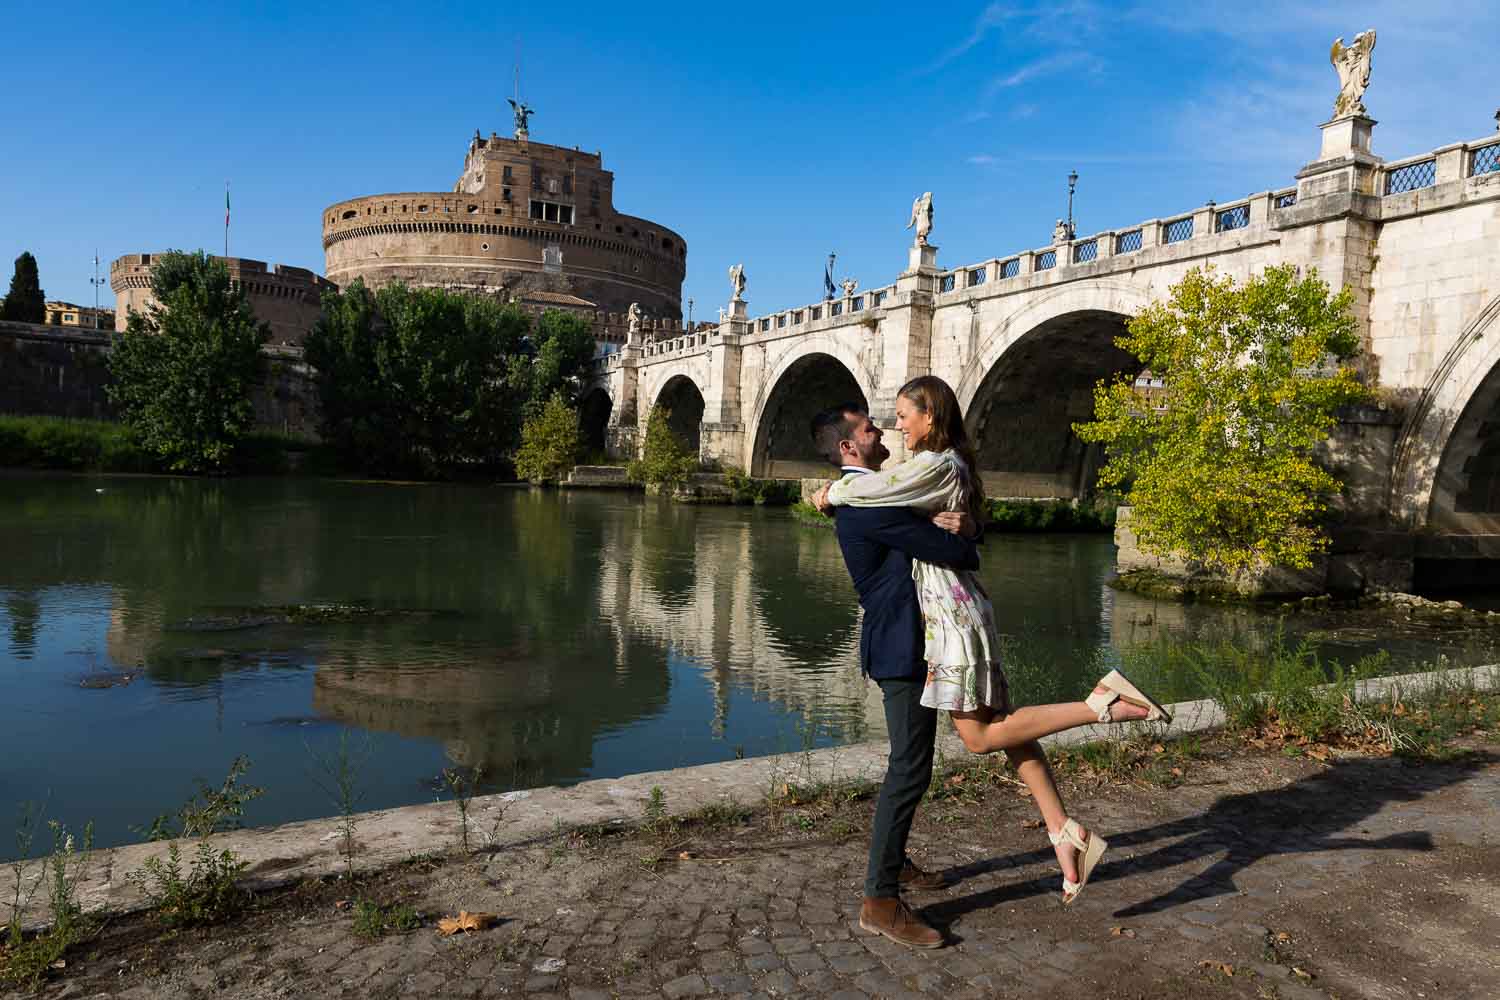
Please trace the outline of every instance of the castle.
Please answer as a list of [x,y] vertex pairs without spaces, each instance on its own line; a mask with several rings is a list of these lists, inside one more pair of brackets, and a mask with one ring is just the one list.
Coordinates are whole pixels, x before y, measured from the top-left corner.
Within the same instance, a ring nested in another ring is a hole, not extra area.
[[394,281],[499,295],[532,310],[555,307],[595,316],[600,327],[619,326],[632,303],[638,303],[647,316],[675,327],[682,316],[681,291],[688,253],[683,237],[657,222],[616,212],[613,203],[614,173],[603,168],[600,154],[530,141],[519,116],[516,139],[472,137],[461,174],[451,191],[371,195],[336,203],[323,212],[322,229],[327,278],[343,287],[360,277],[373,288]]
[[[602,351],[628,341],[630,305],[642,307],[642,336],[652,340],[687,332],[681,322],[681,287],[685,276],[687,249],[683,237],[657,222],[617,212],[613,204],[614,173],[603,168],[601,153],[531,142],[520,116],[515,139],[473,136],[460,177],[449,192],[416,192],[363,196],[331,205],[321,216],[327,278],[305,269],[240,258],[224,258],[233,280],[247,291],[256,315],[272,327],[272,344],[300,346],[319,316],[321,294],[361,279],[373,289],[395,281],[498,296],[533,313],[557,307],[589,318]],[[150,300],[151,253],[120,256],[110,267],[110,284],[116,295],[115,327],[123,331],[130,309],[143,310]]]

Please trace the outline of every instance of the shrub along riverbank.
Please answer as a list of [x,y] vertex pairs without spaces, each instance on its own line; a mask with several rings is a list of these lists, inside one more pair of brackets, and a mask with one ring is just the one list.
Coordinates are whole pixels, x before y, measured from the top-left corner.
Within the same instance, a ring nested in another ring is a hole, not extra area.
[[[1078,505],[1056,500],[993,499],[989,499],[989,518],[985,530],[993,532],[1113,532],[1117,511],[1113,503]],[[832,527],[833,520],[806,502],[799,501],[792,505],[792,514],[801,522],[812,525]]]
[[[123,423],[50,417],[0,415],[0,468],[9,468],[107,473],[168,473],[165,463],[135,443]],[[233,466],[228,471],[239,474],[266,475],[294,472],[315,475],[335,473],[333,457],[318,444],[305,439],[267,431],[254,431],[242,438]]]

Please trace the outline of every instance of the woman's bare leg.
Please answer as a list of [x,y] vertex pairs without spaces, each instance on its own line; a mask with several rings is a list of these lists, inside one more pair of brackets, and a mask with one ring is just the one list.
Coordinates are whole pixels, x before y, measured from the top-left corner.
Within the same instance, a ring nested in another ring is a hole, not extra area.
[[[1005,753],[1030,791],[1049,833],[1055,833],[1061,829],[1068,818],[1066,810],[1040,743],[1033,740],[1016,747],[1006,748]],[[1054,847],[1064,877],[1071,882],[1077,882],[1079,873],[1077,864],[1078,850],[1065,840]],[[1087,838],[1088,834],[1085,827],[1082,834]]]
[[[990,753],[1015,749],[1045,736],[1098,721],[1097,715],[1084,701],[1023,707],[1001,717],[995,717],[990,711],[950,713],[956,730],[967,748],[974,753]],[[1148,709],[1117,699],[1110,707],[1111,722],[1120,722],[1144,719],[1149,713]]]

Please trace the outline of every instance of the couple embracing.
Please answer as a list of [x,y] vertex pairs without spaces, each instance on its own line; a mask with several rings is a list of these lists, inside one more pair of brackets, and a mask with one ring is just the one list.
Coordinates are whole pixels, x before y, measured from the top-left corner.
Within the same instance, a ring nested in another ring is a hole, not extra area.
[[985,492],[955,394],[942,379],[921,375],[898,390],[895,420],[911,458],[885,471],[882,433],[862,407],[847,403],[819,413],[811,424],[815,446],[844,475],[813,498],[815,505],[835,516],[837,537],[864,612],[860,646],[862,670],[881,687],[891,749],[874,819],[860,926],[911,947],[937,948],[945,938],[901,902],[899,888],[935,888],[945,884],[940,876],[922,871],[906,856],[906,843],[916,810],[931,780],[938,711],[947,711],[966,748],[977,754],[1005,752],[1037,803],[1063,874],[1062,899],[1070,903],[1083,889],[1108,844],[1068,816],[1039,741],[1044,736],[1089,723],[1170,719],[1162,707],[1115,670],[1104,676],[1084,701],[1015,708],[1002,666],[994,610],[978,579],[977,543],[985,520]]

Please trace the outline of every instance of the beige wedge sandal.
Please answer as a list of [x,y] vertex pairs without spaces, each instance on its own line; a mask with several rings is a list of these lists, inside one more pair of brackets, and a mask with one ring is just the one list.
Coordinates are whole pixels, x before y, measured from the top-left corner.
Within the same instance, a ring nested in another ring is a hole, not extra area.
[[1149,713],[1145,721],[1163,721],[1169,723],[1173,720],[1169,712],[1158,702],[1143,692],[1118,670],[1112,670],[1095,685],[1107,689],[1107,693],[1092,692],[1084,701],[1095,712],[1100,723],[1112,722],[1108,707],[1118,699],[1147,709]]
[[1055,847],[1067,841],[1079,852],[1077,861],[1079,868],[1080,880],[1075,883],[1063,877],[1063,900],[1065,904],[1073,902],[1088,883],[1091,874],[1109,845],[1105,839],[1091,832],[1084,838],[1081,827],[1070,817],[1057,833],[1048,832],[1048,838]]

